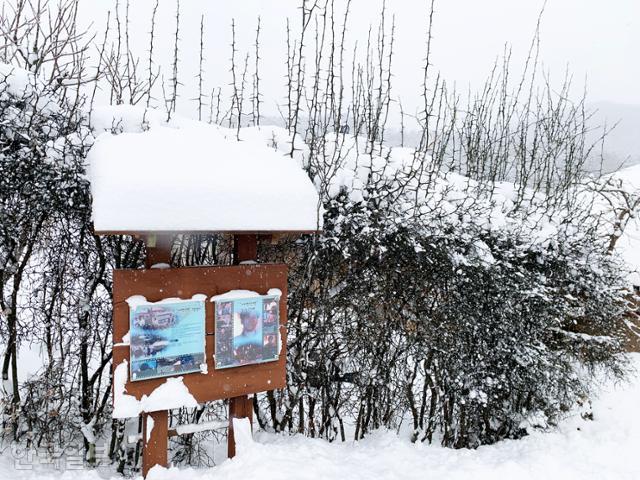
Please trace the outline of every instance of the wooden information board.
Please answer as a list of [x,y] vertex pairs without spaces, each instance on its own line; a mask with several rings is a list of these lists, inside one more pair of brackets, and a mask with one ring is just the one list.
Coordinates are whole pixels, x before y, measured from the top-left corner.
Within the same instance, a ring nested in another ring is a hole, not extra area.
[[[114,270],[113,295],[114,308],[113,321],[113,371],[125,360],[129,361],[130,350],[128,345],[123,345],[123,338],[129,331],[129,306],[125,300],[134,295],[141,295],[151,302],[169,298],[188,299],[197,294],[207,295],[205,323],[207,373],[194,373],[182,374],[184,384],[199,403],[261,392],[286,387],[286,332],[287,266],[280,264],[257,264],[216,267],[199,267],[135,270]],[[279,306],[279,325],[281,348],[278,361],[216,370],[213,361],[215,334],[214,317],[214,305],[208,298],[233,290],[250,290],[265,295],[272,287],[281,290]],[[155,378],[133,382],[129,380],[126,384],[126,393],[140,399],[165,382],[167,378]]]

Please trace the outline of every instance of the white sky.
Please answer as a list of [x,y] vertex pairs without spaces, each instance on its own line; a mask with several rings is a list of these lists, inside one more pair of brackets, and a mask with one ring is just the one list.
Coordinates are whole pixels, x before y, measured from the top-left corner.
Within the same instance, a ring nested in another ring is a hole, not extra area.
[[[540,58],[544,69],[550,71],[552,86],[559,87],[567,68],[573,76],[573,98],[579,99],[587,83],[587,102],[599,109],[590,126],[595,127],[622,121],[608,138],[608,148],[623,158],[630,154],[640,161],[640,138],[637,134],[640,123],[640,52],[640,0],[547,0],[542,22]],[[200,16],[205,14],[205,92],[223,86],[223,97],[229,97],[231,22],[235,18],[238,56],[242,61],[247,50],[252,53],[257,17],[261,15],[261,74],[262,114],[274,117],[285,103],[286,49],[286,17],[290,18],[294,29],[298,29],[300,0],[181,0],[180,83],[178,113],[192,117],[196,116],[196,76],[198,69]],[[520,75],[544,0],[436,0],[433,32],[432,63],[449,85],[454,84],[459,93],[479,89],[506,45],[512,46],[512,76]],[[392,87],[393,99],[401,98],[406,113],[419,113],[429,0],[387,0],[388,23],[395,14],[396,38]],[[163,65],[165,80],[171,77],[175,0],[161,0],[156,27],[155,61]],[[364,47],[370,25],[377,26],[383,0],[352,0],[347,42],[349,53],[356,41]],[[145,71],[153,0],[131,0],[131,44]],[[115,0],[86,0],[81,3],[81,20],[93,23],[101,40],[107,11],[114,8]],[[398,108],[392,107],[389,128],[399,128]],[[343,10],[347,0],[335,0],[337,12]],[[122,11],[127,0],[120,0]]]
[[[587,78],[589,100],[640,104],[640,61],[640,0],[548,0],[541,29],[541,60],[559,82],[567,65],[580,89]],[[506,43],[512,45],[517,66],[525,57],[543,1],[537,0],[436,0],[434,28],[433,59],[435,66],[450,83],[454,81],[460,90],[479,85]],[[251,48],[257,15],[262,17],[262,50],[265,93],[280,88],[285,71],[285,18],[290,17],[295,25],[299,20],[299,0],[247,0],[225,1],[183,0],[181,5],[183,29],[182,37],[181,72],[185,81],[196,73],[198,32],[200,15],[205,13],[207,56],[207,79],[211,85],[229,83],[228,65],[231,18],[236,18],[238,43],[241,51]],[[397,33],[394,92],[410,103],[419,90],[427,16],[427,0],[388,0],[388,10],[396,16]],[[356,40],[363,44],[370,24],[377,25],[381,0],[353,0],[349,31],[350,43]],[[134,0],[131,7],[132,43],[142,56],[147,47],[145,38],[150,27],[152,0]],[[158,29],[164,31],[156,49],[170,59],[172,19],[175,3],[168,0],[161,0]],[[83,1],[84,17],[95,21],[98,27],[102,28],[106,9],[113,8],[114,0]],[[336,0],[337,5],[345,4],[344,0]]]

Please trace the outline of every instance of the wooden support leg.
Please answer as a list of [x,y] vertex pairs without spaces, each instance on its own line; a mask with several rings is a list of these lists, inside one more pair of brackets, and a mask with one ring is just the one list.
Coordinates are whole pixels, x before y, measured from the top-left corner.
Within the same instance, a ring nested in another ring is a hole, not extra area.
[[234,256],[233,260],[236,265],[244,261],[255,261],[257,258],[257,235],[242,234],[244,235],[234,235],[234,241],[233,250]]
[[[236,455],[235,441],[233,429],[233,418],[248,418],[252,424],[253,408],[253,402],[247,395],[230,398],[229,403],[229,422],[227,444],[228,442],[228,457],[232,458]],[[243,261],[256,260],[257,256],[257,235],[234,235],[234,264],[238,264]]]
[[173,236],[165,235],[153,235],[146,238],[145,241],[146,249],[147,253],[145,261],[145,268],[151,268],[152,265],[162,263],[171,264],[171,249],[173,242]]
[[228,437],[227,441],[228,445],[228,457],[231,458],[235,456],[236,450],[233,426],[233,418],[248,418],[252,425],[253,407],[253,401],[245,395],[244,396],[234,397],[229,400],[229,420]]
[[155,465],[168,466],[167,456],[168,446],[168,410],[142,414],[143,422],[143,462],[142,466],[143,472],[143,476],[146,477],[150,469]]

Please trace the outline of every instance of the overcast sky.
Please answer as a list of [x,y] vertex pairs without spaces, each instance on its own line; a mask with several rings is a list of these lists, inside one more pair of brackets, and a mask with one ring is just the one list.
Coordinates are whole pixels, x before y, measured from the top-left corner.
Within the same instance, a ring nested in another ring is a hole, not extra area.
[[[640,89],[637,82],[640,77],[640,1],[634,0],[548,0],[541,28],[541,59],[554,75],[560,78],[567,64],[578,84],[587,79],[590,100],[640,105]],[[460,89],[477,86],[486,76],[493,62],[507,43],[513,47],[514,59],[523,60],[534,31],[538,13],[544,3],[539,0],[435,0],[433,59],[435,66],[449,82],[455,81]],[[267,88],[284,72],[284,44],[285,18],[290,17],[294,23],[299,19],[299,0],[246,0],[224,1],[182,0],[183,27],[181,60],[185,70],[195,68],[197,61],[197,33],[200,15],[204,13],[206,18],[208,74],[212,82],[225,83],[231,18],[237,21],[240,48],[250,48],[257,16],[261,15],[263,24],[262,45],[265,68],[271,70],[267,76]],[[395,58],[396,94],[411,99],[418,91],[428,13],[426,0],[387,0],[389,13],[395,14],[397,27],[397,54]],[[381,0],[353,0],[349,28],[349,41],[365,43],[369,24],[377,24]],[[149,30],[152,0],[134,0],[131,7],[134,44],[146,49],[144,37]],[[159,50],[169,55],[171,20],[175,2],[161,0],[159,29],[164,31],[164,43]],[[100,28],[104,22],[104,12],[115,3],[111,0],[83,1],[84,17],[94,20]]]
[[[575,98],[580,97],[586,80],[589,103],[612,102],[640,107],[640,60],[640,0],[547,0],[542,20],[540,59],[545,69],[551,72],[552,84],[559,85],[567,67],[573,76]],[[286,54],[285,33],[286,17],[290,18],[295,27],[299,22],[299,0],[243,0],[225,1],[181,0],[180,80],[184,85],[181,90],[183,109],[194,107],[186,101],[194,96],[198,59],[199,27],[201,14],[205,15],[206,89],[229,84],[230,22],[235,18],[239,55],[253,48],[256,19],[261,15],[262,27],[261,39],[263,112],[275,114],[286,93],[284,83]],[[433,31],[432,62],[449,84],[455,83],[457,90],[477,89],[488,75],[494,62],[508,44],[512,47],[513,73],[520,72],[533,36],[538,16],[544,2],[540,0],[436,0]],[[418,110],[429,0],[387,0],[388,22],[395,14],[396,38],[394,63],[393,98],[401,98],[406,110]],[[357,41],[361,46],[365,43],[370,25],[378,25],[382,0],[352,0],[347,42],[351,47]],[[146,57],[153,0],[132,0],[131,5],[131,44],[140,56]],[[172,42],[175,1],[161,0],[156,28],[159,35],[155,47],[158,63],[170,64],[173,46]],[[95,22],[94,29],[103,30],[107,10],[114,8],[115,0],[82,1],[82,20]],[[344,10],[345,0],[336,0],[336,10]]]

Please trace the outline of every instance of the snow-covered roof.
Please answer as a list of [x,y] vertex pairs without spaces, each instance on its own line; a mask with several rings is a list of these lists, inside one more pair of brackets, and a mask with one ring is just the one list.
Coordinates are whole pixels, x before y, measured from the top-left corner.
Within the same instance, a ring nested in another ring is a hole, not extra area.
[[301,231],[315,231],[320,227],[318,216],[319,203],[317,191],[308,176],[295,160],[256,140],[237,141],[233,131],[195,122],[181,127],[155,126],[144,132],[100,135],[88,154],[88,171],[93,199],[94,229],[99,233],[131,232],[210,231],[244,232]]

